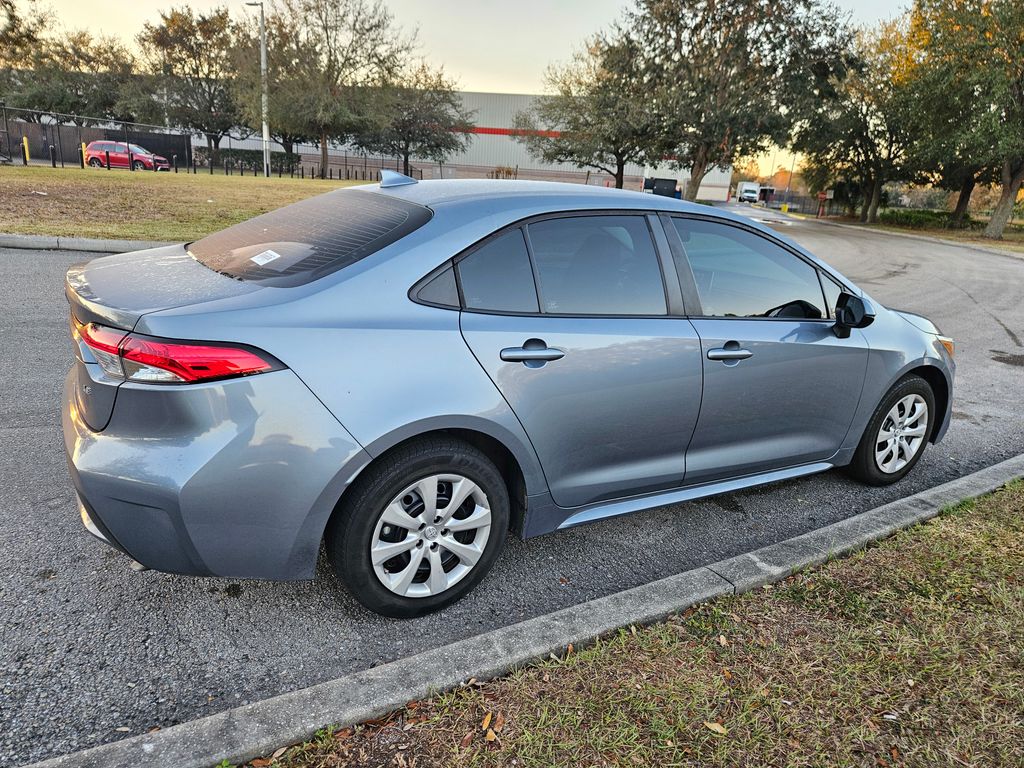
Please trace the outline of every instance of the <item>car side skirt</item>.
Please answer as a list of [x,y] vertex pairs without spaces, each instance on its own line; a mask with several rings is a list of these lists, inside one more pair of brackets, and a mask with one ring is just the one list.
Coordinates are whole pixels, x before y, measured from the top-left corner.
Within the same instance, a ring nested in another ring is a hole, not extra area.
[[[812,463],[699,485],[678,488],[653,494],[598,503],[572,509],[567,509],[555,506],[546,494],[530,497],[524,539],[605,519],[735,491],[778,481],[796,478],[829,470],[842,464],[837,455],[828,461]],[[551,526],[558,519],[561,513],[561,522]]]

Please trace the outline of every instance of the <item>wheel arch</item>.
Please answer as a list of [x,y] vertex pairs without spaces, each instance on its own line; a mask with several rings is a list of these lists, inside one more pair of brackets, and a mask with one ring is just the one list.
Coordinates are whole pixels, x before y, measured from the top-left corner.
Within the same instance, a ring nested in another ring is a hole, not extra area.
[[925,380],[929,385],[935,399],[935,409],[936,415],[933,420],[929,442],[936,443],[945,420],[945,415],[949,407],[950,387],[945,375],[937,365],[920,365],[905,372],[897,381],[901,380],[911,375],[915,375]]
[[520,443],[516,437],[499,426],[488,422],[483,425],[477,419],[449,421],[431,419],[417,425],[411,425],[375,441],[364,449],[373,458],[358,470],[339,496],[325,526],[325,530],[340,508],[345,495],[366,471],[410,443],[436,436],[444,436],[456,438],[480,450],[495,464],[505,481],[510,501],[510,530],[518,536],[523,535],[528,495],[546,490],[546,483],[531,446]]

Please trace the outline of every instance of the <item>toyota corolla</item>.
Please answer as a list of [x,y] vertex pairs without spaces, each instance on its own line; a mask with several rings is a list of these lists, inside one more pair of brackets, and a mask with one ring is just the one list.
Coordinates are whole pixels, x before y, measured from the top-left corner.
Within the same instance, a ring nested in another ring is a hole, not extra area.
[[367,608],[405,618],[444,607],[472,590],[490,570],[509,532],[527,538],[604,518],[841,467],[863,482],[879,485],[902,479],[950,424],[954,344],[924,317],[885,308],[815,256],[766,227],[713,208],[637,193],[549,183],[456,180],[419,182],[387,172],[381,184],[330,192],[252,219],[188,244],[96,259],[69,271],[66,286],[76,358],[66,382],[62,417],[68,462],[85,528],[144,567],[181,574],[284,580],[312,578],[322,548],[341,581]]

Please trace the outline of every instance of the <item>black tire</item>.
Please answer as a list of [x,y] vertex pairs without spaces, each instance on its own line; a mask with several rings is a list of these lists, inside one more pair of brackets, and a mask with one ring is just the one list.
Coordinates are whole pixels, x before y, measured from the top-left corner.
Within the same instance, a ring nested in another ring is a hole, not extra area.
[[[459,600],[474,588],[488,573],[502,548],[509,528],[509,496],[503,477],[487,456],[473,446],[453,438],[437,437],[420,440],[398,449],[364,471],[345,494],[325,533],[326,551],[336,575],[358,601],[374,612],[396,618],[413,618],[439,610]],[[432,474],[454,473],[470,479],[486,496],[491,514],[490,530],[482,555],[465,577],[439,594],[417,597],[402,596],[385,586],[375,572],[370,555],[370,548],[378,521],[388,504],[413,483]]]
[[103,168],[103,161],[98,158],[93,157],[89,159],[88,166],[95,168]]
[[[908,375],[895,384],[881,400],[866,428],[852,460],[846,469],[847,473],[855,479],[868,485],[877,486],[889,485],[898,481],[911,471],[924,453],[933,428],[935,416],[935,401],[934,394],[929,384],[921,377],[914,375]],[[928,406],[927,423],[924,438],[916,452],[904,467],[894,472],[885,472],[878,465],[876,458],[876,439],[888,413],[900,399],[914,394],[920,395]]]
[[137,160],[133,162],[133,166],[134,170],[139,171],[146,170],[145,162]]

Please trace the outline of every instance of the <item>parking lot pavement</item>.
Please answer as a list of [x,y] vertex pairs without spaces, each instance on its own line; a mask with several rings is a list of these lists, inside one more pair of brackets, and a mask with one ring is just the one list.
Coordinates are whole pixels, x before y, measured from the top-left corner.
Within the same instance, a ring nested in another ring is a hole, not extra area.
[[78,521],[62,453],[58,414],[59,389],[71,355],[60,278],[80,254],[0,250],[0,281],[8,298],[0,322],[0,358],[3,362],[4,397],[0,401],[0,618],[0,765],[15,765],[168,725],[311,684],[779,541],[1024,452],[1024,309],[1020,301],[1024,260],[886,235],[791,221],[778,227],[839,268],[884,304],[928,315],[957,340],[959,369],[952,427],[944,443],[930,447],[913,473],[896,487],[869,490],[837,472],[608,521],[526,542],[511,540],[490,577],[464,601],[442,613],[406,623],[370,615],[334,583],[325,570],[311,583],[232,582],[130,572],[126,559],[85,534]]

